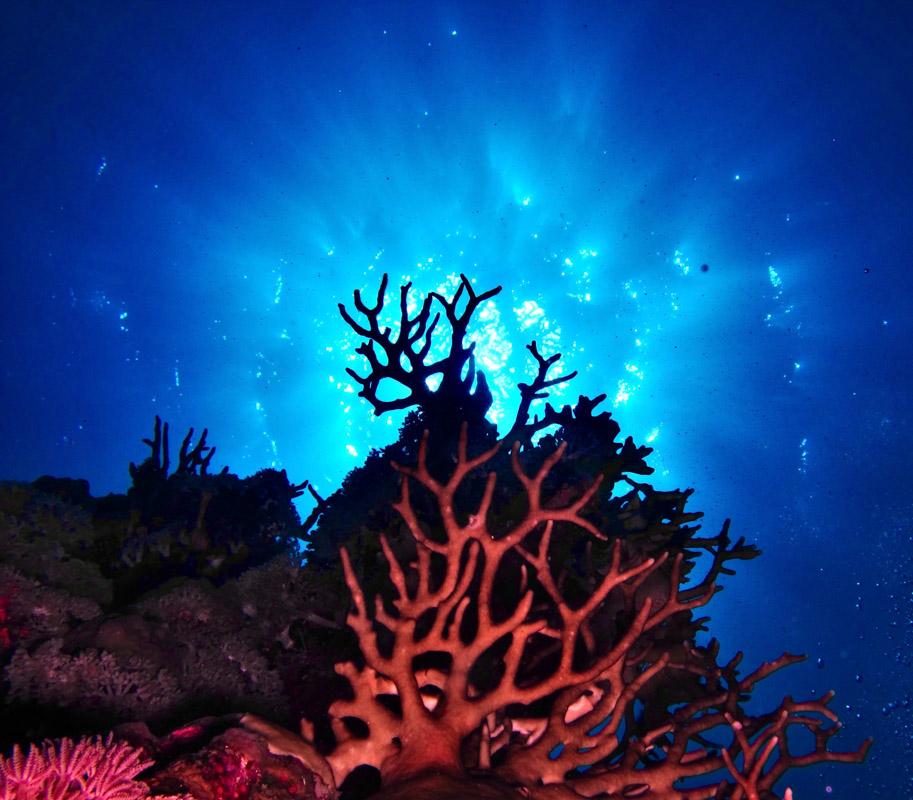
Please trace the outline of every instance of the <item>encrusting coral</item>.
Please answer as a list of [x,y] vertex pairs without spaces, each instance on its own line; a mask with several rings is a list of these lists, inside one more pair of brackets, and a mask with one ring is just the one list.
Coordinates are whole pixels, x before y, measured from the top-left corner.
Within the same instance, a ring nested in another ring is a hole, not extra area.
[[[773,800],[788,769],[827,761],[860,762],[870,742],[851,752],[830,751],[829,741],[841,728],[827,696],[802,702],[787,698],[767,713],[747,710],[757,683],[802,658],[787,653],[743,674],[740,655],[721,663],[717,641],[703,637],[708,619],[694,614],[710,601],[734,563],[759,556],[757,548],[730,537],[728,520],[716,535],[699,536],[698,514],[686,508],[691,490],[658,491],[644,481],[650,449],[625,439],[609,413],[596,411],[604,395],[531,416],[536,403],[577,373],[549,377],[561,358],[529,344],[533,376],[519,385],[519,409],[503,437],[486,417],[493,398],[467,338],[472,315],[499,294],[500,286],[478,294],[464,275],[453,298],[435,292],[413,307],[408,283],[399,290],[398,321],[385,323],[386,275],[371,306],[354,294],[359,321],[340,303],[341,316],[366,341],[356,350],[367,361],[367,373],[348,370],[376,414],[411,408],[395,444],[376,452],[325,500],[306,482],[295,486],[275,470],[247,479],[207,473],[214,451],[190,432],[182,443],[176,471],[169,474],[168,428],[157,419],[148,460],[133,468],[131,493],[90,507],[80,486],[44,483],[68,507],[87,508],[65,548],[87,564],[82,620],[57,612],[40,633],[26,632],[29,604],[15,598],[35,581],[61,607],[69,598],[66,571],[46,570],[20,546],[0,581],[0,640],[15,701],[37,693],[65,705],[49,665],[79,660],[88,681],[104,661],[108,678],[140,699],[123,674],[175,682],[159,695],[197,694],[210,703],[209,716],[157,737],[146,725],[154,699],[126,706],[136,723],[116,729],[156,763],[142,776],[154,792],[189,792],[198,799],[358,798],[375,791],[378,798],[651,798],[655,800]],[[1,504],[8,531],[17,531],[33,489],[16,487]],[[303,525],[288,513],[290,501],[307,488],[317,505]],[[288,545],[298,536],[310,544],[307,565],[299,564]],[[444,319],[451,338],[443,356],[432,345]],[[398,400],[381,388],[385,382],[399,386]],[[289,730],[295,712],[303,717],[298,734]],[[197,708],[171,702],[174,715]]]

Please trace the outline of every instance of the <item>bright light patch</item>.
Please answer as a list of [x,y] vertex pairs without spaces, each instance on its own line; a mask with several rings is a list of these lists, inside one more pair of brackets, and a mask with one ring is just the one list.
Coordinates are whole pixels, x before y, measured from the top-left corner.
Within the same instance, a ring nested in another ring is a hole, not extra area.
[[[543,309],[536,301],[528,300],[513,309],[521,330],[527,332],[525,335],[534,339],[538,344],[539,352],[544,356],[561,351],[561,328],[550,320]],[[534,378],[538,368],[532,358],[526,358],[524,370],[527,377]],[[553,366],[550,375],[555,376],[570,371],[561,357]],[[567,389],[567,384],[561,384],[548,389],[553,399],[562,396]],[[508,388],[511,395],[515,390],[515,386],[511,383]],[[537,399],[532,406],[541,405],[542,401]],[[572,352],[577,350],[576,344],[571,346]]]
[[492,299],[479,308],[478,317],[480,325],[469,337],[476,344],[475,355],[478,368],[484,372],[492,390],[493,400],[492,405],[487,414],[487,419],[497,424],[505,415],[505,399],[510,397],[515,388],[512,379],[506,367],[512,352],[512,346],[508,332],[501,319],[500,310]]
[[807,472],[808,462],[808,441],[807,437],[803,437],[799,446],[799,462],[798,471],[804,474]]
[[679,269],[681,275],[688,275],[690,271],[690,266],[687,257],[685,257],[682,251],[677,249],[674,251],[673,262]]
[[353,457],[358,457],[358,453],[355,447],[350,443],[345,445],[347,453]]
[[646,437],[646,442],[651,443],[656,440],[659,434],[659,427],[654,427]]
[[618,390],[615,397],[614,404],[616,406],[627,403],[631,395],[631,388],[627,382],[622,380],[618,384]]
[[[566,293],[568,297],[582,303],[591,301],[591,295],[590,291],[591,277],[589,270],[580,270],[574,267],[574,263],[572,259],[568,257],[562,261],[567,271],[562,271],[561,276],[570,278],[573,282],[575,291],[570,291]],[[579,249],[578,253],[581,259],[585,260],[597,255],[597,251],[588,249]]]
[[526,198],[525,196],[521,202],[521,203],[524,207],[528,207],[530,205],[531,199],[528,195]]
[[280,303],[283,286],[283,277],[281,274],[277,276],[273,301],[275,305]]
[[537,324],[545,318],[545,313],[535,300],[527,300],[522,303],[520,307],[514,309],[515,314],[522,330],[525,330],[533,325]]
[[777,289],[782,289],[782,280],[777,272],[773,266],[769,266],[768,271],[769,279],[772,286]]

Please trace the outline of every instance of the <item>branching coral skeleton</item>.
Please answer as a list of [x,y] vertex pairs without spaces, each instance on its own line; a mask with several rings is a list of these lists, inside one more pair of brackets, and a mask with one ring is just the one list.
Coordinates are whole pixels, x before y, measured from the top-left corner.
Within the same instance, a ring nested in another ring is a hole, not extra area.
[[[165,561],[187,551],[207,576],[234,559],[282,553],[295,513],[288,503],[307,488],[317,504],[302,530],[330,516],[328,553],[340,544],[342,574],[353,604],[346,620],[358,642],[335,667],[351,688],[317,725],[302,719],[300,736],[248,713],[230,721],[256,737],[249,755],[207,751],[200,774],[210,786],[230,771],[236,796],[275,790],[263,777],[286,772],[261,754],[298,759],[314,779],[287,789],[330,798],[364,765],[378,771],[383,800],[444,796],[557,800],[588,798],[659,800],[776,800],[775,787],[789,769],[820,762],[861,762],[871,742],[847,753],[827,747],[841,725],[829,705],[834,694],[800,702],[787,697],[770,713],[750,713],[743,707],[759,682],[802,658],[787,653],[740,676],[741,653],[722,664],[717,641],[697,644],[705,620],[691,613],[711,601],[729,561],[755,558],[758,548],[730,540],[728,520],[716,536],[696,537],[700,515],[685,508],[691,490],[658,491],[629,477],[653,472],[644,460],[651,448],[616,442],[620,429],[609,413],[592,414],[604,395],[530,418],[534,403],[577,373],[548,377],[561,358],[527,345],[538,369],[530,384],[518,384],[521,402],[514,422],[503,439],[484,417],[493,400],[466,339],[470,317],[501,288],[477,293],[465,275],[452,299],[431,292],[411,317],[407,284],[400,289],[398,329],[380,326],[388,278],[385,274],[373,306],[353,295],[359,323],[339,304],[343,319],[366,340],[357,350],[367,361],[367,375],[347,370],[376,413],[419,406],[392,453],[414,453],[415,465],[391,462],[401,481],[387,485],[373,470],[325,501],[308,483],[290,484],[284,473],[261,471],[237,494],[234,475],[207,476],[214,450],[190,431],[182,442],[176,472],[169,476],[168,429],[157,417],[148,459],[131,470],[136,508],[123,555],[136,569],[146,548]],[[154,661],[121,663],[108,651],[63,652],[67,605],[47,592],[25,627],[19,602],[25,582],[10,571],[0,598],[0,651],[19,647],[10,659],[12,695],[33,696],[39,683],[58,705],[69,705],[68,691],[136,702],[147,715],[158,697],[174,695]],[[0,800],[76,799],[69,789],[104,800],[142,800],[148,788],[133,779],[153,762],[111,739],[45,745],[0,761]],[[204,598],[187,603],[191,590],[164,595],[171,630],[211,628],[216,639],[182,662],[183,678],[203,673],[237,698],[282,699],[284,673],[236,630],[226,631]],[[248,589],[237,595],[236,619],[253,620],[284,653],[294,648],[291,618],[274,625],[260,619],[286,605],[293,584],[253,603]],[[215,551],[205,516],[221,502],[219,520],[250,519],[256,536],[223,534]],[[441,311],[450,329],[450,353],[427,364]],[[164,505],[181,498],[181,527],[148,529]],[[329,619],[304,606],[303,620],[338,631],[346,607],[338,603]],[[407,390],[399,400],[381,400],[377,389],[385,379]],[[29,651],[20,646],[35,627],[53,636]],[[130,633],[128,622],[104,620],[98,631]],[[178,740],[209,727],[190,725],[170,735]],[[793,735],[797,728],[813,748],[798,753]],[[692,575],[702,554],[707,560],[702,578]],[[534,437],[555,425],[558,429],[533,445]],[[322,700],[311,707],[316,718],[327,708]]]
[[[685,647],[649,656],[649,637],[673,616],[707,604],[717,588],[711,576],[696,591],[680,592],[682,555],[641,558],[629,555],[621,538],[612,542],[609,566],[583,604],[572,606],[562,594],[550,563],[550,549],[557,522],[582,529],[599,541],[607,538],[583,515],[599,484],[598,479],[561,505],[543,496],[543,483],[566,451],[562,444],[531,474],[524,470],[517,445],[511,452],[511,467],[525,494],[527,510],[508,530],[493,533],[488,524],[498,476],[490,471],[473,513],[459,515],[454,498],[472,471],[483,468],[495,457],[498,445],[478,455],[468,454],[467,427],[463,424],[452,471],[446,481],[435,477],[428,468],[428,435],[422,439],[416,466],[392,465],[403,476],[396,508],[414,542],[415,560],[404,565],[387,535],[380,536],[395,597],[387,602],[378,594],[372,608],[345,547],[341,551],[345,578],[355,606],[347,621],[357,635],[365,664],[341,663],[336,670],[351,683],[353,698],[335,702],[329,709],[338,746],[326,757],[338,786],[360,764],[377,768],[385,785],[430,771],[462,775],[467,767],[488,768],[511,783],[529,788],[551,786],[568,797],[592,796],[752,800],[763,796],[787,767],[825,760],[859,761],[868,745],[854,753],[832,754],[825,745],[834,728],[822,730],[820,717],[836,719],[823,700],[799,704],[787,699],[774,715],[752,719],[737,704],[758,680],[799,659],[786,655],[739,681],[735,672],[740,656],[724,667],[707,666],[707,653]],[[655,678],[673,669],[703,677],[706,695],[668,715],[667,721],[638,738],[623,731],[639,696]],[[612,641],[595,641],[586,626],[611,597],[636,601]],[[522,559],[520,595],[511,609],[499,606],[499,571],[509,553]],[[816,751],[793,757],[784,744],[787,725],[801,725],[816,733]],[[429,492],[441,523],[433,530],[420,517],[413,499],[413,482]],[[535,638],[552,640],[560,652],[550,667],[530,670]],[[736,784],[716,781],[682,791],[676,784],[684,778],[709,775],[726,767]],[[728,725],[735,737],[721,753],[706,746],[712,729]],[[479,684],[476,669],[483,659],[496,662],[497,680]],[[475,763],[467,764],[460,745],[473,736],[478,742]],[[418,666],[435,655],[440,665],[431,669]],[[778,744],[779,758],[763,772]],[[548,713],[531,711],[550,700]]]

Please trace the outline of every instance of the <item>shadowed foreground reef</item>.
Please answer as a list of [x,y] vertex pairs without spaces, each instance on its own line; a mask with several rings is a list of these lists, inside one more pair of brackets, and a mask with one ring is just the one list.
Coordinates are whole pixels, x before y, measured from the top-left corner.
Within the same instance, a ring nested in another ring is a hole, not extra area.
[[[172,465],[168,424],[156,419],[147,459],[131,467],[128,493],[93,499],[85,481],[54,478],[0,485],[0,665],[3,669],[1,798],[143,798],[151,795],[216,800],[304,798],[646,798],[650,800],[771,800],[790,797],[788,770],[827,761],[860,762],[871,742],[847,752],[829,749],[840,726],[828,695],[803,701],[788,697],[772,710],[747,709],[756,683],[803,657],[787,653],[745,670],[738,655],[723,664],[702,612],[736,564],[759,556],[755,546],[730,538],[728,520],[717,534],[700,536],[700,513],[686,509],[692,490],[658,490],[647,482],[649,448],[637,446],[599,406],[605,395],[557,408],[539,402],[577,374],[552,375],[561,355],[544,355],[532,341],[530,381],[519,384],[518,413],[504,434],[485,418],[493,400],[470,338],[471,317],[501,291],[477,293],[465,275],[452,298],[433,291],[417,302],[407,283],[391,304],[385,275],[372,304],[355,291],[352,311],[340,304],[341,316],[360,337],[365,371],[347,370],[376,415],[408,408],[397,442],[373,453],[328,498],[272,469],[242,479],[227,470],[208,472],[215,450],[190,429]],[[291,501],[307,490],[315,507],[302,523]]]

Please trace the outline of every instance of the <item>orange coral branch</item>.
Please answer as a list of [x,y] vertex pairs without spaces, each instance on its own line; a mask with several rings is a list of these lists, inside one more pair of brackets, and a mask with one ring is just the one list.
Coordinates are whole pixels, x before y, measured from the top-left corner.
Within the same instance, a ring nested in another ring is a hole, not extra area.
[[[454,502],[472,474],[495,459],[498,445],[471,457],[464,423],[449,476],[437,479],[428,468],[428,433],[422,437],[415,466],[392,465],[402,476],[400,498],[394,505],[414,543],[415,558],[404,559],[392,539],[379,537],[394,597],[375,597],[372,609],[345,548],[341,553],[345,580],[354,601],[348,621],[358,638],[365,665],[336,665],[352,686],[353,699],[334,702],[329,711],[338,746],[327,758],[338,786],[360,763],[375,766],[388,784],[428,770],[459,775],[465,769],[460,747],[469,735],[477,738],[478,764],[529,788],[547,785],[565,797],[647,796],[661,800],[757,800],[771,795],[773,786],[786,769],[820,761],[860,761],[869,743],[852,753],[830,753],[826,743],[838,728],[826,698],[798,703],[788,697],[773,714],[750,718],[738,705],[757,682],[800,658],[787,654],[738,679],[739,654],[723,667],[716,665],[717,645],[699,649],[680,633],[696,629],[689,612],[709,602],[728,557],[751,557],[741,543],[729,550],[727,529],[706,545],[715,558],[708,574],[689,590],[681,590],[685,553],[642,556],[618,537],[611,544],[608,564],[590,576],[585,596],[570,604],[551,565],[557,521],[604,541],[607,537],[584,513],[599,487],[598,479],[579,492],[564,489],[545,499],[544,486],[567,449],[562,443],[531,473],[522,466],[518,445],[513,446],[509,463],[525,497],[525,511],[496,535],[489,526],[498,478],[490,471],[470,514],[459,513]],[[635,702],[681,685],[692,686],[689,699],[674,712],[654,709],[650,724],[643,724]],[[797,724],[815,734],[815,750],[802,756],[789,752],[787,730]],[[420,518],[410,486],[413,481],[428,492],[437,512],[433,528]],[[732,780],[679,789],[681,779],[710,774],[728,768]],[[714,745],[707,739],[721,726],[733,731],[730,745]],[[367,737],[354,737],[346,720],[355,717],[367,726]],[[521,582],[505,593],[501,584],[508,565]]]

